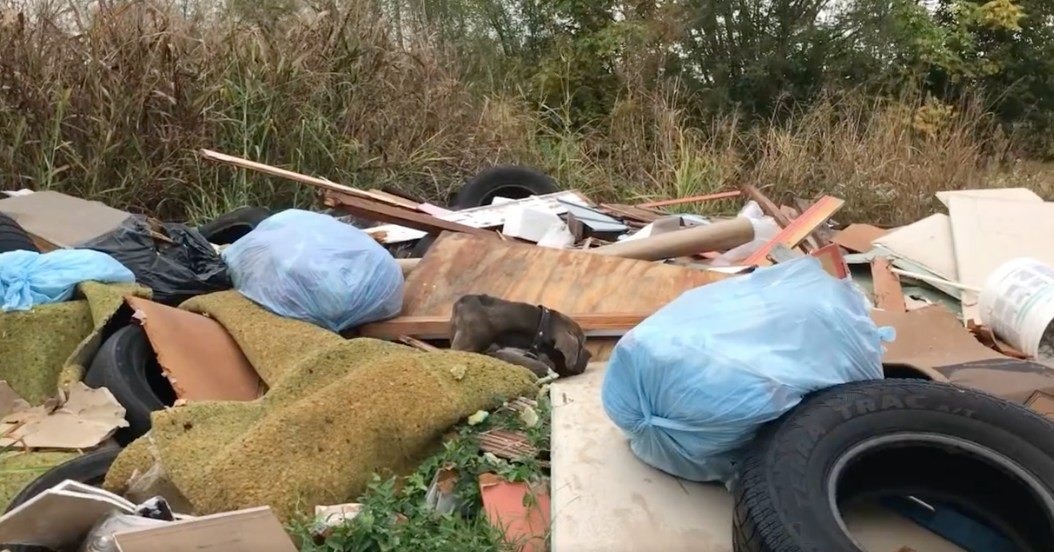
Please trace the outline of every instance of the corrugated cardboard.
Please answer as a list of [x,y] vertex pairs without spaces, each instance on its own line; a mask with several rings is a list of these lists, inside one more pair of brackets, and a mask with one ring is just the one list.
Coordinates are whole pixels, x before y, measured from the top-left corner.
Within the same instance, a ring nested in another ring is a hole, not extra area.
[[869,251],[873,248],[873,242],[889,233],[889,231],[878,227],[866,224],[852,224],[847,227],[833,236],[831,241],[853,252],[863,253]]
[[190,401],[213,400],[253,400],[262,395],[265,387],[260,377],[232,338],[220,323],[205,316],[135,297],[126,297],[126,301],[136,312],[136,316],[143,326],[165,374],[171,383],[177,397]]
[[872,319],[881,326],[893,326],[898,337],[892,342],[887,344],[883,364],[908,366],[926,374],[932,379],[975,388],[1014,402],[1024,403],[1035,390],[1054,389],[1054,370],[1035,362],[1010,358],[984,346],[973,337],[950,311],[940,306],[932,306],[907,312],[897,313],[879,310],[872,310]]
[[1026,406],[1043,415],[1049,417],[1054,418],[1054,394],[1043,391],[1035,391],[1026,402]]
[[85,449],[94,447],[109,438],[119,427],[127,427],[128,423],[124,418],[125,410],[106,388],[92,389],[80,382],[70,385],[66,402],[58,408],[47,404],[24,410],[12,412],[0,420],[0,447],[19,446],[30,448],[65,449]]

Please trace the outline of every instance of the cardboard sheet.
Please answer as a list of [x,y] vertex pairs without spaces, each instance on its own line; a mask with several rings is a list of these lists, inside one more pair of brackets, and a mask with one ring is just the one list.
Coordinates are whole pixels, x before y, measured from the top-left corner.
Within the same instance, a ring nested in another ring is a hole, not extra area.
[[26,410],[30,408],[29,403],[20,397],[10,386],[6,381],[0,379],[0,418],[7,416],[9,414]]
[[833,236],[831,241],[845,248],[850,251],[860,253],[870,251],[873,247],[872,243],[876,240],[888,234],[890,231],[867,224],[852,224],[847,227]]
[[908,366],[925,373],[935,380],[948,382],[978,389],[1023,404],[1035,390],[1054,389],[1054,370],[1035,362],[1010,358],[984,346],[973,337],[950,311],[939,305],[901,313],[878,310],[872,310],[872,319],[881,326],[893,326],[898,337],[886,346],[883,364]]
[[136,316],[144,328],[165,375],[171,383],[177,397],[190,401],[213,400],[254,400],[263,394],[265,385],[236,343],[221,324],[205,316],[153,302],[143,298],[127,297],[126,301],[136,312]]
[[145,529],[115,534],[114,539],[119,552],[200,552],[204,551],[229,552],[295,552],[296,548],[279,521],[267,506],[204,516]]
[[958,275],[950,221],[948,215],[936,214],[893,231],[874,241],[875,245],[882,246],[896,256],[901,257],[946,280],[958,281]]
[[70,386],[66,403],[52,411],[48,404],[12,413],[0,420],[0,446],[21,446],[31,448],[74,449],[85,449],[94,447],[107,439],[120,427],[127,427],[128,423],[124,418],[125,410],[106,388],[91,389],[79,381]]
[[1054,241],[1050,241],[1054,233],[1054,203],[979,198],[967,196],[953,196],[949,202],[951,225],[958,270],[958,282],[978,288],[983,287],[988,276],[1002,264],[1017,257],[1030,257],[1054,266]]
[[49,191],[39,191],[31,194],[0,200],[0,212],[10,216],[35,238],[39,245],[51,244],[42,249],[74,247],[99,237],[117,228],[131,215],[127,212],[118,210],[96,201],[89,201],[57,192]]
[[1042,198],[1031,190],[1026,188],[998,188],[996,189],[982,189],[962,190],[942,191],[935,194],[938,199],[947,207],[952,197],[971,197],[985,199],[999,199],[1017,201],[1022,201],[1043,202]]

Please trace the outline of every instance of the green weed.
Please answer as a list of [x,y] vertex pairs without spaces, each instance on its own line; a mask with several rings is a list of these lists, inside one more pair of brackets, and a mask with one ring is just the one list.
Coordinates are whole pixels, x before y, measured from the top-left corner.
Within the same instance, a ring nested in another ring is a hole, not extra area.
[[[350,523],[319,532],[313,519],[301,519],[291,525],[290,531],[299,541],[301,550],[307,552],[375,552],[397,550],[414,550],[444,552],[497,552],[516,549],[513,545],[504,541],[502,532],[489,524],[483,512],[478,477],[484,473],[495,473],[510,481],[539,482],[546,472],[536,458],[508,461],[480,454],[478,440],[479,434],[490,429],[501,428],[525,432],[531,444],[541,450],[548,450],[550,430],[550,404],[548,398],[541,398],[537,407],[538,424],[528,427],[516,412],[499,408],[480,424],[458,426],[439,452],[428,459],[411,475],[401,478],[382,478],[376,475],[367,492],[358,500],[364,508]],[[425,497],[434,475],[441,469],[454,469],[459,476],[454,491],[458,506],[452,514],[439,514],[426,503]]]

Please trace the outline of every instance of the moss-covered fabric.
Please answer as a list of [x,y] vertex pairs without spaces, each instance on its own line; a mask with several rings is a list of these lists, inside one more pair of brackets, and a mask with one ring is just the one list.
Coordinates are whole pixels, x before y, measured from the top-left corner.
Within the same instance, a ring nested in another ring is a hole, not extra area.
[[35,452],[29,453],[14,451],[0,453],[0,512],[5,511],[13,498],[27,485],[51,468],[79,455],[75,452]]
[[82,380],[86,366],[93,357],[102,341],[102,330],[123,305],[123,297],[130,294],[149,297],[149,290],[135,285],[86,282],[79,285],[76,300],[37,306],[27,311],[0,313],[0,380],[7,380],[14,391],[33,405],[41,404],[44,400],[55,395],[61,385]]
[[118,458],[107,476],[106,489],[123,493],[131,481],[157,463],[198,515],[269,504],[282,519],[290,519],[297,511],[310,512],[315,505],[346,502],[358,498],[374,473],[408,473],[437,446],[445,429],[478,410],[493,408],[508,398],[535,393],[535,378],[528,370],[484,356],[459,352],[426,353],[390,343],[369,339],[346,340],[321,328],[272,315],[233,292],[223,292],[193,299],[182,307],[212,316],[226,327],[271,388],[267,396],[254,402],[198,403],[154,413],[151,433],[131,444]]

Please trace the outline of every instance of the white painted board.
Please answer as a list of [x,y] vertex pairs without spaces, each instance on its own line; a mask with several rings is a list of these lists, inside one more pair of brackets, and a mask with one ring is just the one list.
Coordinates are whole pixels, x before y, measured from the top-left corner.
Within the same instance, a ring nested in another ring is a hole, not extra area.
[[905,259],[946,280],[959,281],[949,216],[942,214],[935,214],[908,225],[897,229],[874,241],[874,245],[881,246],[896,256]]
[[969,286],[981,288],[990,274],[1002,264],[1018,257],[1030,257],[1054,266],[1054,203],[987,199],[965,196],[957,196],[950,199],[951,225],[959,276],[958,281]]
[[[558,215],[568,212],[568,207],[560,201],[588,205],[589,201],[579,193],[572,190],[521,199],[499,204],[483,206],[451,212],[437,217],[443,220],[454,222],[476,228],[491,228],[503,225],[510,212],[525,207]],[[372,235],[384,233],[380,243],[394,244],[422,238],[428,233],[392,224],[386,224],[364,229],[366,233]]]
[[936,193],[936,197],[947,207],[951,197],[974,197],[984,199],[997,199],[1021,201],[1043,202],[1042,198],[1030,189],[1024,188],[996,188],[992,189],[980,189],[960,190],[942,191]]
[[[552,552],[731,552],[733,499],[722,485],[691,482],[677,478],[646,465],[634,456],[623,433],[607,418],[601,403],[600,392],[606,364],[594,363],[581,375],[555,381],[550,390],[552,401]],[[905,519],[886,510],[865,507],[845,512],[846,522],[858,542],[868,551],[895,552],[905,546],[927,552],[963,552],[960,548]]]

